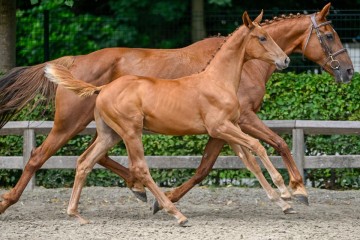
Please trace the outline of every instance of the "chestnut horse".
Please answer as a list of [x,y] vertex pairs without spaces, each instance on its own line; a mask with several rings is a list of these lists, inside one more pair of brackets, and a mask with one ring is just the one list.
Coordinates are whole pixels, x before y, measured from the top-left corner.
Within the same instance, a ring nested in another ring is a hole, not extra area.
[[97,87],[80,80],[76,80],[67,69],[59,65],[50,64],[45,68],[46,75],[50,80],[63,86],[82,96],[89,96],[99,93],[95,107],[95,118],[97,130],[97,137],[93,143],[79,158],[77,163],[75,180],[71,197],[67,211],[69,215],[78,217],[82,222],[87,222],[78,212],[78,204],[81,192],[88,174],[99,160],[104,157],[109,150],[122,139],[125,143],[128,155],[130,173],[153,193],[156,199],[165,210],[176,218],[181,226],[187,222],[187,218],[183,215],[158,187],[152,178],[145,160],[142,142],[142,133],[143,129],[156,133],[174,135],[208,134],[212,137],[226,141],[243,161],[248,168],[257,178],[271,200],[280,206],[285,213],[293,212],[291,206],[282,199],[266,180],[257,161],[250,161],[244,156],[251,155],[250,150],[258,155],[269,172],[275,185],[279,187],[281,192],[290,196],[282,178],[270,161],[264,148],[259,141],[242,132],[237,123],[240,115],[240,106],[237,96],[242,68],[245,61],[256,58],[275,65],[279,70],[287,67],[290,61],[288,57],[259,24],[262,14],[252,23],[246,11],[243,15],[244,24],[229,36],[204,71],[193,75],[172,80],[130,75],[123,76],[106,85]]
[[[74,76],[87,82],[99,85],[108,83],[120,76],[130,74],[166,78],[176,78],[192,74],[202,70],[225,38],[207,38],[184,48],[168,50],[152,49],[113,48],[100,50],[87,55],[63,57],[50,62],[61,64],[69,69]],[[334,76],[337,82],[349,82],[353,74],[353,67],[348,54],[344,51],[339,37],[326,18],[331,4],[327,4],[313,19],[312,15],[292,15],[280,17],[262,24],[264,28],[287,54],[294,52],[301,53],[309,59],[323,66],[325,70]],[[59,149],[70,139],[84,129],[93,118],[93,111],[95,103],[95,96],[85,100],[80,98],[64,88],[57,88],[55,102],[56,108],[53,128],[43,143],[34,150],[18,182],[14,188],[2,196],[3,200],[0,204],[0,213],[4,212],[8,207],[17,202],[30,179],[41,166]],[[300,174],[297,169],[288,146],[282,138],[272,131],[257,117],[256,112],[260,109],[262,100],[265,93],[265,85],[275,68],[268,64],[258,60],[252,60],[245,63],[242,73],[238,95],[242,108],[239,123],[244,132],[269,144],[279,152],[289,172],[291,188],[294,196],[307,203],[307,194]],[[0,127],[4,124],[39,92],[44,93],[50,99],[55,86],[44,78],[44,67],[46,63],[33,66],[18,68],[12,70],[0,79]],[[184,185],[168,194],[172,201],[177,201],[194,185],[202,179],[212,167],[224,144],[221,140],[210,138],[204,152],[203,159],[194,177]],[[138,198],[146,199],[144,189],[131,175],[127,169],[105,156],[99,163],[124,178],[128,186],[137,193]],[[338,65],[334,70],[331,66],[329,59],[334,59]],[[321,39],[316,35],[319,31]]]

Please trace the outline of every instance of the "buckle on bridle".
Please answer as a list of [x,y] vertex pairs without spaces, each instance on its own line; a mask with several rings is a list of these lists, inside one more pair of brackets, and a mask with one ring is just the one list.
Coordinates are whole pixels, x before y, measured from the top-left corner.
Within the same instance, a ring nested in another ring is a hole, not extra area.
[[330,61],[331,59],[329,66],[330,64],[330,67],[334,70],[338,70],[340,68],[340,64],[338,60],[334,59],[332,55],[330,57]]

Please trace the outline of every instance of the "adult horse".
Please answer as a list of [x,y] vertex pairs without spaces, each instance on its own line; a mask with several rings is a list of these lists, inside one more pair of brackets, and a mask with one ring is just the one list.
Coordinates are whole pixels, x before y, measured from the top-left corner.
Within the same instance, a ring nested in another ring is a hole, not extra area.
[[[51,61],[67,67],[76,78],[98,85],[106,84],[120,76],[129,74],[165,78],[176,78],[192,74],[202,70],[215,52],[223,42],[225,38],[208,38],[184,48],[168,50],[152,49],[113,48],[100,50],[86,55],[65,57]],[[298,52],[322,66],[335,77],[336,82],[347,82],[351,80],[353,72],[353,68],[350,58],[345,51],[337,34],[326,19],[331,4],[327,4],[316,16],[310,15],[291,15],[282,17],[263,23],[263,27],[286,53]],[[57,88],[55,102],[56,108],[53,128],[43,143],[34,150],[18,182],[14,188],[2,196],[3,200],[0,204],[0,213],[4,212],[9,206],[17,202],[30,179],[39,168],[61,147],[71,138],[84,129],[93,118],[93,112],[96,96],[83,100],[64,88]],[[284,140],[265,126],[255,113],[259,110],[265,91],[265,85],[275,68],[258,60],[252,60],[245,63],[238,94],[242,112],[239,123],[243,131],[256,138],[263,140],[275,148],[280,154],[289,172],[291,188],[295,196],[307,203],[307,194],[300,174],[296,167],[290,151]],[[55,86],[43,77],[45,63],[34,66],[18,68],[11,71],[0,80],[0,126],[4,125],[9,118],[31,100],[38,92],[42,92],[50,98]],[[224,144],[221,140],[210,138],[205,150],[201,164],[195,175],[187,184],[168,195],[172,201],[176,201],[195,184],[200,181],[211,168]],[[105,156],[99,163],[123,177],[131,189],[141,197],[145,196],[144,189],[140,183],[136,182],[127,169]],[[339,65],[330,65],[335,63]]]
[[242,132],[237,123],[240,115],[240,106],[237,96],[242,68],[245,61],[252,59],[259,59],[275,65],[279,69],[286,68],[290,61],[288,57],[257,22],[261,22],[262,14],[252,23],[246,11],[243,15],[243,25],[229,36],[206,68],[200,73],[172,80],[130,75],[123,76],[106,85],[98,87],[80,80],[75,79],[68,70],[58,65],[50,64],[45,68],[46,75],[51,81],[56,82],[82,96],[89,96],[99,93],[95,107],[95,118],[97,130],[97,137],[91,146],[78,158],[74,186],[67,211],[69,215],[78,217],[81,221],[86,222],[80,215],[78,211],[78,204],[81,192],[88,174],[96,163],[116,144],[122,139],[127,147],[130,173],[152,192],[157,200],[166,211],[175,217],[180,225],[186,223],[187,219],[166,196],[159,188],[151,177],[150,172],[145,160],[142,142],[142,129],[161,134],[178,135],[208,134],[214,138],[218,138],[227,142],[257,178],[271,200],[280,206],[285,213],[293,212],[291,206],[282,199],[266,180],[259,166],[256,161],[250,161],[244,156],[251,155],[250,150],[258,155],[269,172],[274,182],[285,194],[289,193],[280,174],[276,170],[270,161],[264,148],[259,141]]

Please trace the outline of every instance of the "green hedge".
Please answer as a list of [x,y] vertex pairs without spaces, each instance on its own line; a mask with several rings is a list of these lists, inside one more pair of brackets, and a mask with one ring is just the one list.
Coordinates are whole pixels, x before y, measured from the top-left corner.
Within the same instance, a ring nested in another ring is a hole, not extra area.
[[[360,81],[360,77],[357,73],[350,84],[336,84],[330,75],[326,74],[314,75],[310,74],[274,73],[267,85],[267,91],[262,108],[258,115],[263,119],[269,120],[282,119],[344,120],[360,120],[360,98],[358,93]],[[145,135],[143,139],[146,155],[201,155],[208,138],[207,136],[187,136],[181,137],[175,136]],[[359,154],[360,145],[359,136],[347,136],[334,135],[330,136],[306,136],[306,155],[333,154]],[[307,178],[315,187],[338,188],[359,188],[359,169],[339,169],[335,170],[307,170]],[[40,170],[37,174],[37,184],[48,187],[71,186],[74,175],[74,170]],[[241,185],[241,178],[253,177],[247,170],[213,170],[203,184],[210,184],[214,185],[229,184]],[[193,174],[195,170],[153,170],[152,175],[160,186],[176,186]],[[113,174],[106,170],[94,170],[88,178],[87,185],[124,186],[123,181]],[[73,139],[65,146],[55,154],[59,155],[78,155],[85,150],[91,140],[91,136],[78,136]],[[22,155],[22,142],[21,137],[15,136],[0,137],[0,155]],[[41,108],[29,111],[30,108],[22,111],[16,120],[52,120],[53,113],[52,109],[45,111]],[[0,186],[13,186],[19,177],[20,171],[2,171],[0,173]],[[127,155],[123,143],[111,150],[110,155]],[[223,150],[222,155],[232,155],[231,150],[227,147]],[[37,136],[37,145],[41,144],[46,136]],[[272,155],[277,155],[272,148],[267,147],[268,153]],[[286,140],[291,148],[291,137],[283,136]],[[287,180],[288,177],[285,171],[281,171]]]

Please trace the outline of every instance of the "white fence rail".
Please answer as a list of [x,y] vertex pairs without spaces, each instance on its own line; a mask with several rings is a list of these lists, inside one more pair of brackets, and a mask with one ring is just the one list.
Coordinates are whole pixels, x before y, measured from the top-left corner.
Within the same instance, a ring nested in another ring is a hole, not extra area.
[[[303,173],[305,169],[330,168],[360,168],[360,155],[337,155],[315,156],[305,156],[305,147],[304,136],[307,134],[312,134],[331,135],[335,134],[348,135],[360,134],[360,121],[323,121],[301,120],[274,120],[263,122],[277,133],[283,133],[292,134],[292,153],[300,172]],[[53,122],[49,121],[37,121],[33,122],[23,121],[13,121],[6,124],[0,131],[0,135],[23,135],[23,156],[0,156],[0,169],[23,169],[30,156],[31,150],[36,147],[35,140],[36,134],[48,134],[53,126]],[[183,168],[197,168],[201,160],[201,156],[148,156],[147,161],[150,168],[166,169]],[[44,164],[43,169],[71,169],[75,168],[77,156],[53,156]],[[240,169],[245,167],[237,157],[233,156],[220,156],[214,167],[220,169]],[[270,157],[276,168],[285,168],[279,155]],[[91,122],[81,134],[95,134],[95,124]],[[110,156],[115,160],[121,164],[127,166],[127,156]],[[29,184],[28,188],[33,189],[35,182],[34,178]],[[98,164],[95,168],[101,168]]]

